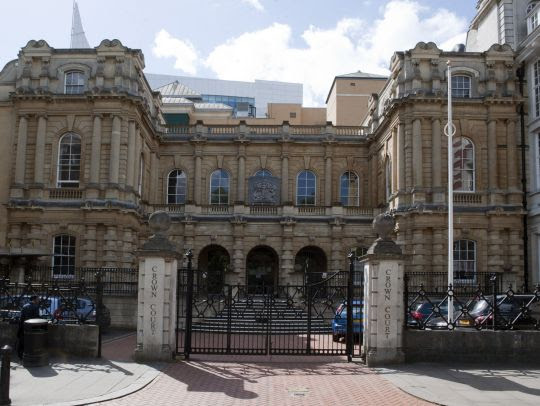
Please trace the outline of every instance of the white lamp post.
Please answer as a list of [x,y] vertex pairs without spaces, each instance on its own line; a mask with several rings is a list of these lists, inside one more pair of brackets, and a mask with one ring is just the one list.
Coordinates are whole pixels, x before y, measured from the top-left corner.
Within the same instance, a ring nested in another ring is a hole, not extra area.
[[[456,131],[452,116],[452,87],[451,64],[449,60],[447,63],[448,101],[448,121],[444,129],[444,133],[448,138],[448,285],[453,285],[454,276],[453,267],[453,185],[453,136]],[[453,323],[453,295],[448,297],[448,322]]]

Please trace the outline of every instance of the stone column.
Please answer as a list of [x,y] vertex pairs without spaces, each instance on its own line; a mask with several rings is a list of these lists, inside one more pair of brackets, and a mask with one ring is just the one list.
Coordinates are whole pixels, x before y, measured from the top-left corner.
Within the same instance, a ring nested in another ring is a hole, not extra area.
[[397,137],[398,151],[396,165],[398,169],[398,175],[397,190],[401,192],[405,190],[406,187],[405,182],[406,168],[405,164],[406,160],[405,153],[405,123],[398,123]]
[[151,194],[149,197],[150,203],[157,204],[162,203],[163,200],[159,199],[158,189],[159,177],[158,168],[159,170],[159,164],[156,152],[151,152],[150,166],[151,174],[151,181],[154,186],[150,188]]
[[330,154],[325,157],[325,175],[324,194],[325,192],[324,200],[324,204],[328,207],[332,205],[332,158]]
[[245,202],[245,155],[242,154],[238,156],[238,167],[237,190],[237,196],[236,201],[241,204]]
[[281,200],[282,204],[290,204],[291,200],[289,196],[289,158],[287,154],[283,154],[281,157],[282,162],[281,163]]
[[498,176],[497,149],[497,121],[492,119],[488,122],[487,127],[488,160],[488,188],[490,195],[490,204],[497,204]]
[[86,225],[85,229],[84,240],[84,245],[83,247],[84,253],[82,257],[83,266],[88,267],[97,267],[98,265],[96,261],[97,259],[97,229],[96,225]]
[[508,187],[510,191],[517,192],[517,167],[516,160],[517,156],[516,147],[516,136],[515,131],[516,124],[514,120],[508,120],[506,128],[507,140],[507,157]]
[[117,237],[116,226],[107,226],[106,231],[104,238],[104,248],[105,254],[103,258],[106,267],[111,267],[113,268],[117,266],[117,245],[116,247],[117,241]]
[[21,116],[19,120],[17,143],[16,161],[15,176],[14,182],[16,186],[23,186],[25,182],[26,153],[27,140],[28,124],[28,120],[26,116]]
[[154,234],[142,247],[138,252],[139,264],[139,282],[137,332],[137,345],[134,355],[135,361],[172,361],[176,350],[176,322],[177,318],[176,309],[177,263],[180,256],[175,250],[174,244],[169,241],[165,234],[170,226],[171,220],[166,212],[154,212],[149,218],[149,225]]
[[[141,159],[143,147],[143,142],[141,133],[140,128],[136,128],[136,142],[135,161],[134,188],[137,194],[139,193],[139,184],[141,180],[140,178],[141,166]],[[142,196],[142,189],[141,191],[141,198]]]
[[128,191],[129,189],[134,190],[135,188],[135,181],[136,151],[136,125],[135,121],[129,121],[128,128],[128,147],[127,156],[127,178],[126,180]]
[[279,284],[284,284],[294,282],[291,278],[291,274],[295,272],[294,267],[294,258],[293,245],[294,231],[295,221],[291,218],[287,218],[281,222],[282,226],[282,248],[281,263],[279,279]]
[[38,124],[36,138],[35,158],[34,163],[34,184],[42,187],[43,185],[44,162],[45,154],[46,131],[47,125],[47,116],[39,116],[38,120]]
[[397,127],[392,129],[392,137],[391,135],[392,147],[391,159],[392,165],[392,193],[397,192],[398,190],[398,159],[397,161],[398,152]]
[[440,119],[433,119],[432,122],[432,179],[433,201],[435,203],[444,203],[444,191],[442,188],[442,151],[441,128],[441,123]]
[[374,223],[374,227],[379,237],[369,249],[364,263],[364,324],[363,347],[368,367],[373,367],[404,362],[403,343],[404,302],[403,293],[403,285],[404,267],[401,250],[389,237],[393,230],[395,225],[393,217],[387,213],[376,216]]
[[413,201],[423,201],[423,167],[422,134],[422,121],[419,119],[415,119],[412,124],[412,145],[413,167],[413,184],[414,190]]
[[202,198],[201,194],[202,188],[202,155],[199,150],[195,156],[195,168],[194,189],[194,202],[197,206],[202,204]]
[[118,116],[114,116],[112,124],[111,141],[110,147],[109,178],[109,185],[118,185],[119,177],[119,168],[120,152],[121,130],[121,118]]
[[331,263],[328,271],[334,272],[338,272],[347,269],[343,266],[342,262],[345,257],[345,255],[343,251],[344,249],[342,238],[343,230],[343,226],[339,220],[335,220],[337,221],[332,225],[332,235],[331,258]]
[[[102,127],[102,117],[96,114],[93,121],[93,130],[91,144],[90,174],[89,187],[97,189],[99,185],[100,180],[99,176],[100,176],[101,149],[102,147],[101,143]],[[98,197],[97,193],[92,197]]]

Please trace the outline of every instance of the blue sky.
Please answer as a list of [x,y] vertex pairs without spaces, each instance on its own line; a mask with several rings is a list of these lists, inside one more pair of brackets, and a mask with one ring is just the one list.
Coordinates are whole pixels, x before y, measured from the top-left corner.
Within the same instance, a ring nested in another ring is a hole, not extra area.
[[[91,46],[97,46],[103,38],[119,38],[127,47],[143,49],[147,72],[212,77],[235,80],[252,80],[257,79],[280,80],[304,83],[304,97],[306,105],[320,105],[335,75],[359,70],[385,74],[390,57],[394,51],[413,47],[417,41],[433,41],[443,48],[448,48],[456,42],[463,42],[468,23],[474,15],[476,0],[151,0],[78,0],[83,25]],[[0,62],[1,66],[17,56],[18,50],[31,39],[45,39],[53,48],[69,47],[72,6],[72,0],[21,0],[2,2],[2,14],[7,17],[0,26]]]

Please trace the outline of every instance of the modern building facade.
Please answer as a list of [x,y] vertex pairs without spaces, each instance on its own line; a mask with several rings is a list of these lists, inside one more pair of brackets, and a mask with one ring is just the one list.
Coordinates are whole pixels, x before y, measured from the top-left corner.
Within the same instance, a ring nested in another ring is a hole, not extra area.
[[388,78],[384,76],[357,71],[357,72],[336,76],[333,81],[326,101],[327,107],[327,120],[335,125],[348,126],[358,126],[362,124],[368,113],[368,106],[370,97],[374,93],[379,93],[385,84]]
[[233,107],[236,117],[246,117],[263,118],[267,117],[267,103],[290,103],[302,105],[303,97],[303,84],[274,81],[258,80],[251,82],[236,81],[158,74],[145,74],[153,90],[177,81],[201,95],[203,102],[210,103],[222,103]]
[[485,51],[493,43],[509,45],[516,53],[517,68],[516,73],[522,94],[529,97],[518,108],[520,112],[520,122],[524,123],[519,136],[523,137],[520,143],[525,149],[528,145],[528,153],[524,149],[522,162],[526,164],[527,168],[524,172],[523,187],[527,193],[527,207],[528,211],[526,239],[527,257],[527,264],[531,285],[540,282],[540,132],[540,31],[538,27],[540,8],[540,2],[536,0],[480,0],[477,5],[477,14],[473,20],[467,38],[467,51]]
[[446,61],[452,58],[456,67],[456,124],[458,131],[455,144],[456,240],[453,247],[458,279],[474,280],[475,272],[489,270],[504,273],[507,280],[519,283],[522,278],[522,206],[518,180],[517,119],[516,107],[520,102],[517,78],[507,73],[514,68],[514,54],[507,46],[497,46],[484,53],[445,53],[432,44],[419,43],[413,50],[396,54],[391,62],[391,75],[381,92],[371,98],[366,126],[302,125],[264,121],[221,124],[202,120],[186,126],[166,126],[163,96],[152,89],[143,73],[144,59],[140,50],[130,50],[117,41],[103,41],[97,48],[74,50],[52,49],[45,41],[30,41],[0,73],[0,168],[5,175],[0,178],[0,244],[3,261],[24,261],[42,254],[55,275],[69,277],[74,266],[101,267],[135,267],[134,251],[148,238],[147,216],[158,209],[169,212],[173,220],[170,235],[179,252],[193,248],[196,265],[217,283],[238,282],[257,286],[297,281],[306,275],[347,269],[347,252],[354,248],[361,254],[375,240],[371,224],[376,213],[392,209],[397,215],[397,238],[407,257],[407,271],[446,271],[446,153],[442,135],[445,117]]

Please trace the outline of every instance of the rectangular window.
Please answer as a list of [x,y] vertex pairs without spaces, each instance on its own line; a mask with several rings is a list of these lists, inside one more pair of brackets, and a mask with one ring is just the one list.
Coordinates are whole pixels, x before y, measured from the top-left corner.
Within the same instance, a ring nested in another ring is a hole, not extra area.
[[65,94],[81,94],[84,92],[85,82],[84,72],[74,71],[65,73]]
[[452,96],[458,98],[470,98],[471,81],[470,77],[461,75],[452,76]]

